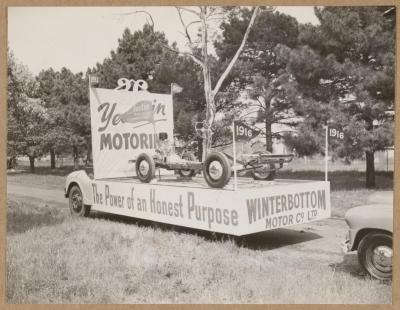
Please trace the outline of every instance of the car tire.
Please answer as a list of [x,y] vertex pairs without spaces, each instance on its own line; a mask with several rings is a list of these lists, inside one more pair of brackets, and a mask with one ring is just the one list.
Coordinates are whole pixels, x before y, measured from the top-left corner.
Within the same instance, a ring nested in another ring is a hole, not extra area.
[[205,180],[210,187],[217,188],[222,188],[229,182],[231,175],[231,166],[226,156],[219,152],[213,152],[208,154],[203,164],[203,173]]
[[70,190],[68,195],[69,199],[69,206],[71,214],[75,216],[85,217],[89,216],[90,211],[90,207],[89,205],[85,205],[83,201],[83,196],[79,186],[75,185],[73,185]]
[[360,241],[357,252],[360,265],[373,277],[377,279],[383,280],[387,280],[391,279],[392,275],[392,256],[393,252],[392,247],[392,235],[382,232],[372,232],[365,235],[361,241]]
[[269,170],[267,171],[263,168],[264,167],[260,168],[252,170],[252,176],[254,180],[257,180],[270,181],[275,179],[276,173],[275,165],[271,163],[269,166]]
[[[178,170],[178,174],[183,178],[191,178],[195,176],[197,172],[193,169],[189,169],[185,170]],[[182,158],[183,159],[190,161],[196,161],[196,160],[195,156],[191,153],[187,153],[183,155]]]
[[135,165],[136,174],[140,181],[144,183],[149,183],[155,176],[155,170],[156,168],[154,159],[149,155],[145,153],[142,153],[137,157]]

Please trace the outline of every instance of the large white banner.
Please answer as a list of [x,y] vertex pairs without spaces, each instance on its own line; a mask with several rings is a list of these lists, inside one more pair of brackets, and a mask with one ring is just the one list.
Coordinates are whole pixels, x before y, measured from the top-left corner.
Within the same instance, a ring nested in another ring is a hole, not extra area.
[[173,111],[172,96],[168,94],[156,94],[145,91],[136,91],[116,90],[97,88],[90,88],[91,127],[93,155],[94,175],[95,179],[135,176],[135,168],[134,163],[129,163],[129,160],[135,159],[139,153],[145,152],[153,155],[158,145],[158,133],[166,132],[170,140],[173,141]]
[[159,222],[236,235],[242,235],[307,223],[331,217],[330,191],[329,182],[311,181],[281,182],[268,186],[256,186],[252,188],[242,188],[237,191],[226,189],[214,189],[197,185],[191,186],[181,186],[177,183],[145,184],[130,180],[93,180],[88,187],[84,189],[84,196],[90,198],[88,202],[94,210],[145,219]]

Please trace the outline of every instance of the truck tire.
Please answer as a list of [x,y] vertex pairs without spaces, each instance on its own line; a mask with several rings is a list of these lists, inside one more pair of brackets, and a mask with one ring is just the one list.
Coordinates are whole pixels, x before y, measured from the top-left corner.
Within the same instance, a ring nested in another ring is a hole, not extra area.
[[155,174],[155,163],[153,158],[149,155],[145,153],[143,153],[138,156],[135,164],[136,174],[140,181],[144,183],[148,183],[154,178]]
[[252,170],[252,176],[254,180],[262,180],[264,181],[269,180],[274,180],[274,179],[276,175],[275,165],[271,163],[269,166],[269,169],[266,169],[263,167],[256,169]]
[[382,232],[370,232],[361,240],[357,249],[359,262],[362,267],[373,277],[382,280],[386,280],[391,279],[392,275],[392,257],[393,253],[392,246],[392,237],[390,234]]
[[[178,170],[178,173],[181,177],[186,178],[191,178],[195,176],[196,174],[196,170],[192,169],[189,169],[185,170]],[[194,161],[196,160],[195,156],[191,153],[187,153],[183,155],[182,158],[183,159],[190,161]]]
[[90,206],[86,205],[84,205],[82,192],[81,191],[78,185],[73,185],[70,190],[68,195],[69,199],[69,205],[70,211],[73,216],[87,217],[89,215],[90,211]]
[[231,167],[229,162],[226,156],[219,152],[212,152],[208,154],[203,164],[203,173],[205,180],[210,187],[217,188],[222,188],[229,182],[231,175]]

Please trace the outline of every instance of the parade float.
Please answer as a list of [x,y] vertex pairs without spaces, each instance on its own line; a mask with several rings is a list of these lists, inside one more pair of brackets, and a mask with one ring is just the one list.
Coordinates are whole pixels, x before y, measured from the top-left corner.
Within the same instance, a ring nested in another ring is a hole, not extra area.
[[[135,81],[121,78],[116,89],[93,88],[93,83],[89,82],[93,163],[93,177],[89,177],[84,170],[75,171],[67,176],[65,187],[65,195],[68,199],[72,214],[80,216],[88,216],[91,210],[99,211],[159,222],[234,235],[242,235],[305,223],[330,217],[331,211],[329,181],[292,180],[275,178],[275,171],[292,160],[293,155],[276,155],[265,152],[258,152],[236,156],[235,141],[241,138],[251,138],[251,128],[239,121],[232,123],[232,154],[214,149],[201,161],[196,160],[192,153],[176,151],[174,140],[173,101],[172,94],[155,94],[148,91],[146,82],[142,80]],[[194,124],[195,131],[199,134],[206,129],[202,122]],[[238,172],[250,171],[253,178],[238,177]]]

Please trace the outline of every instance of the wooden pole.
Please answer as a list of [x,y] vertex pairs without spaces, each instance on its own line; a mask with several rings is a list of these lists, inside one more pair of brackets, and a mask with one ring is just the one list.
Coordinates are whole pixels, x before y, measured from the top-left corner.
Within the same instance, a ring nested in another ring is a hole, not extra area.
[[328,180],[328,127],[326,124],[325,129],[325,182],[329,181]]
[[237,177],[236,160],[236,145],[235,128],[235,122],[234,120],[232,124],[233,142],[233,158],[234,176],[234,189],[236,192],[237,188]]

